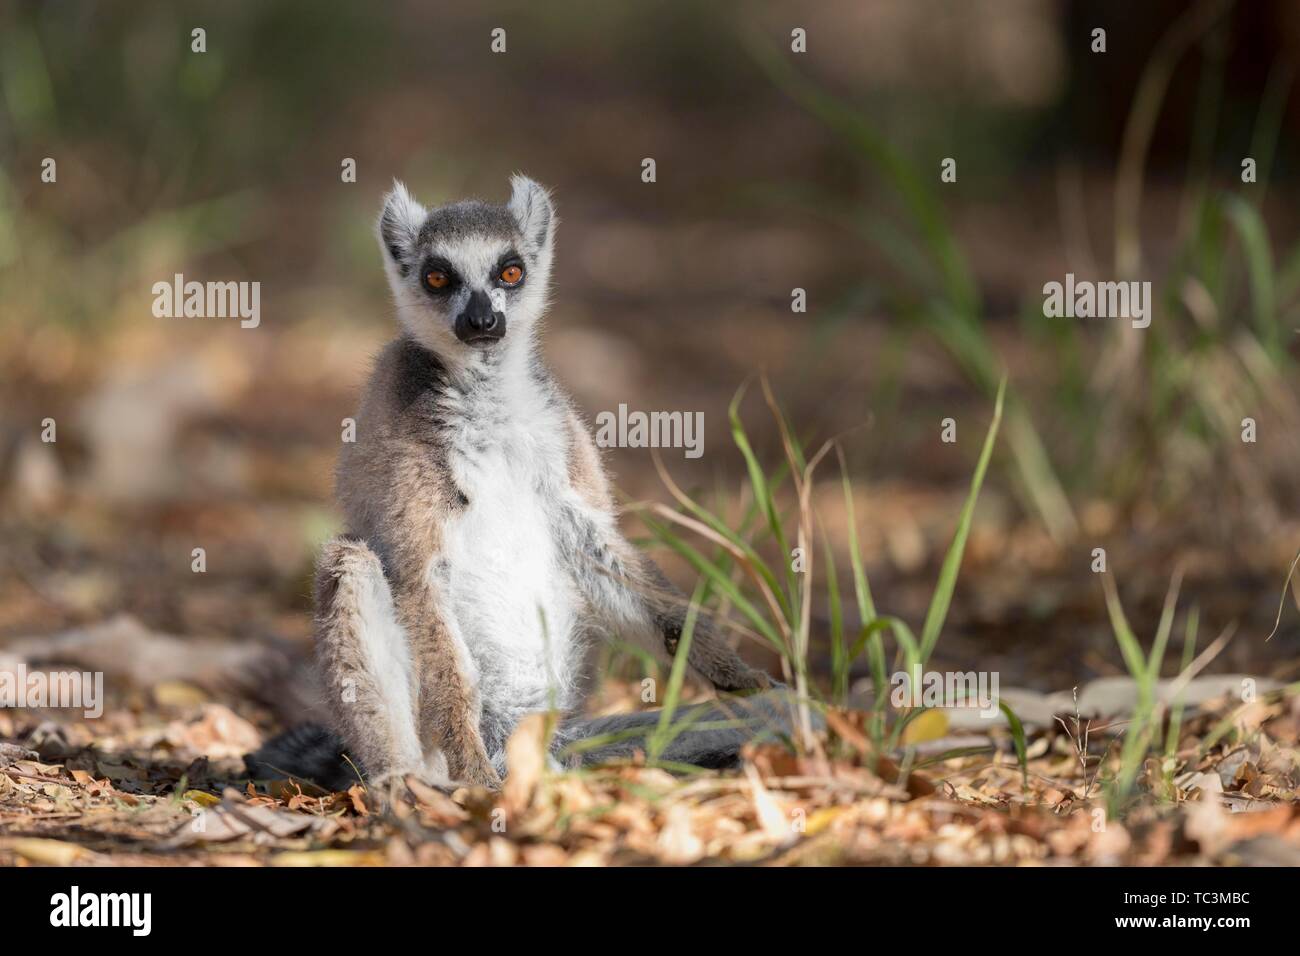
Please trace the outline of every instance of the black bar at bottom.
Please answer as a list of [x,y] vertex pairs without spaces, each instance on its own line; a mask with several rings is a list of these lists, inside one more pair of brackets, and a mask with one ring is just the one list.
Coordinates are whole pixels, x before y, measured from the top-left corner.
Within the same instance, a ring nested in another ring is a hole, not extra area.
[[[1293,922],[1293,871],[1276,869],[878,868],[850,869],[697,868],[605,869],[384,869],[98,869],[16,868],[0,871],[6,940],[16,945],[29,937],[47,942],[72,935],[120,939],[130,946],[149,940],[170,945],[223,945],[243,942],[330,945],[429,940],[481,936],[497,945],[514,933],[522,941],[540,940],[560,927],[564,936],[609,933],[612,940],[649,933],[660,943],[700,936],[735,943],[777,927],[796,932],[867,932],[863,944],[953,932],[968,941],[986,931],[997,936],[1050,921],[1081,942],[1106,929],[1121,934],[1200,933],[1230,947],[1243,931],[1286,929]],[[116,926],[71,925],[115,920]]]

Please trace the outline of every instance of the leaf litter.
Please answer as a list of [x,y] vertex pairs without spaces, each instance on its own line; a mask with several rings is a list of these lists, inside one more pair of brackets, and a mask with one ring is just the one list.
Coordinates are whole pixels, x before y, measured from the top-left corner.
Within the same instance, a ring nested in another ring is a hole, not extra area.
[[[1120,819],[1107,819],[1105,788],[1117,757],[1106,727],[1124,722],[1112,715],[1063,713],[1051,724],[1030,723],[1024,776],[1005,729],[964,730],[934,717],[892,754],[873,754],[862,711],[830,710],[815,756],[797,755],[779,743],[750,747],[738,769],[674,775],[639,758],[619,766],[561,772],[545,757],[547,722],[543,715],[523,722],[509,744],[510,773],[500,794],[466,787],[448,793],[413,778],[384,801],[360,782],[337,794],[292,781],[248,781],[239,757],[260,742],[269,717],[256,703],[232,698],[225,704],[171,687],[92,721],[58,720],[23,711],[0,715],[0,865],[236,865],[331,866],[416,865],[957,865],[1012,864],[1052,865],[1300,863],[1300,698],[1275,693],[1243,706],[1224,693],[1187,708],[1172,754],[1147,758],[1135,798]],[[636,707],[638,686],[613,682],[602,694],[606,705]],[[1081,720],[1094,727],[1085,744],[1077,731]]]

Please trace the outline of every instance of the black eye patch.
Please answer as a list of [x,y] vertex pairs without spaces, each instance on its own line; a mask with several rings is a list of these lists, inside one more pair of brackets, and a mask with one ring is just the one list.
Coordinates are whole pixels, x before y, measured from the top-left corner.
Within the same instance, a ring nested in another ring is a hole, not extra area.
[[[523,258],[515,250],[511,250],[501,256],[493,270],[491,280],[500,284],[510,289],[517,288],[522,285],[527,275],[527,267]],[[507,279],[505,274],[508,269],[518,270],[518,278]]]
[[420,278],[421,284],[428,293],[435,295],[443,295],[449,293],[459,286],[460,278],[447,260],[439,258],[432,258],[425,261],[420,270]]

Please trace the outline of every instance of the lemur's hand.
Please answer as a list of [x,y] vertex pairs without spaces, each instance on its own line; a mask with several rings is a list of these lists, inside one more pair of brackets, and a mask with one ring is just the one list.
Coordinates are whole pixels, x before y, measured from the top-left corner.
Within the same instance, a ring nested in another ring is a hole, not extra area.
[[[689,650],[689,663],[694,671],[717,690],[734,693],[746,693],[769,689],[773,682],[768,674],[749,665],[719,636],[711,618],[702,614],[697,618]],[[673,614],[664,616],[660,622],[665,649],[670,657],[675,657],[680,647],[683,623],[679,608]]]
[[730,679],[729,686],[714,685],[720,690],[738,694],[746,694],[771,689],[783,685],[771,678],[766,672],[753,668],[746,668]]

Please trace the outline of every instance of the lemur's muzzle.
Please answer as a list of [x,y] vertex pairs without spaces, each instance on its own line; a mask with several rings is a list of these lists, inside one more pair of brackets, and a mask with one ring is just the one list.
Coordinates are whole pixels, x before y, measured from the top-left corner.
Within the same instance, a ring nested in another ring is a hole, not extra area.
[[468,303],[455,320],[454,331],[459,340],[467,344],[479,346],[490,345],[504,337],[506,330],[506,317],[504,313],[493,310],[491,300],[485,291],[473,291],[470,296]]

